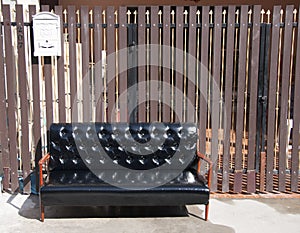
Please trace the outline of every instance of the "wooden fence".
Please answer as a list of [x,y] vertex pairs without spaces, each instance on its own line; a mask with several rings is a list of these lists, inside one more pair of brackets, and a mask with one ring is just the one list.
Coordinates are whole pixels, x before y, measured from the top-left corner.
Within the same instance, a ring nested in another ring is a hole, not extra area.
[[[15,193],[19,186],[19,179],[23,179],[25,193],[30,192],[30,175],[35,167],[35,154],[46,153],[47,130],[52,122],[97,121],[149,122],[158,121],[166,122],[183,121],[196,122],[199,126],[199,149],[214,161],[211,191],[243,193],[270,192],[299,192],[299,134],[300,108],[296,106],[300,99],[300,10],[290,5],[284,10],[278,5],[271,10],[265,11],[259,6],[202,6],[178,7],[169,6],[102,8],[97,6],[92,9],[84,6],[78,9],[71,5],[65,9],[58,5],[53,11],[61,17],[62,47],[62,57],[34,57],[32,50],[32,17],[37,11],[33,5],[26,10],[19,4],[14,11],[6,4],[2,8],[2,22],[0,42],[0,120],[1,170],[3,169],[3,188]],[[43,5],[41,11],[50,11],[49,7]]]

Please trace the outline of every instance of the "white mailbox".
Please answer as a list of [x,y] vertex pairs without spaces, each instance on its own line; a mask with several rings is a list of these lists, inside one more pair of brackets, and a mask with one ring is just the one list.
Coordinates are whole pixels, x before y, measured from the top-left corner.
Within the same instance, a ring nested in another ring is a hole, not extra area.
[[61,30],[60,17],[50,12],[41,12],[33,16],[33,22],[34,44],[34,56],[61,56]]

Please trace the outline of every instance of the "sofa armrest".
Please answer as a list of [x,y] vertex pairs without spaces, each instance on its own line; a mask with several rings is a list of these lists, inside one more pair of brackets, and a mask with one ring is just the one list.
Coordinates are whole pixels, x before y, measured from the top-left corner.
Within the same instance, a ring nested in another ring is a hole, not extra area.
[[49,153],[48,153],[39,160],[39,187],[43,186],[44,182],[43,175],[43,164],[44,164],[49,161],[50,155]]
[[197,150],[197,155],[199,159],[198,164],[198,170],[197,168],[198,173],[200,173],[201,161],[202,160],[208,163],[209,167],[207,179],[209,189],[211,185],[212,164],[212,161],[207,157],[203,154],[198,151]]

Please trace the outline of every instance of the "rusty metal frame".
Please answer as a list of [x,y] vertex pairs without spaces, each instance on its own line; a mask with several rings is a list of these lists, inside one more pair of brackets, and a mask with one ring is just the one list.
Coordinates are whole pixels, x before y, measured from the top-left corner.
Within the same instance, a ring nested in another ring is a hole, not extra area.
[[[50,155],[49,153],[47,154],[43,157],[40,159],[39,164],[39,185],[40,189],[44,184],[43,173],[43,164],[44,164],[49,161]],[[42,204],[41,199],[41,195],[40,197],[40,219],[43,223],[44,221],[45,214],[44,207]]]

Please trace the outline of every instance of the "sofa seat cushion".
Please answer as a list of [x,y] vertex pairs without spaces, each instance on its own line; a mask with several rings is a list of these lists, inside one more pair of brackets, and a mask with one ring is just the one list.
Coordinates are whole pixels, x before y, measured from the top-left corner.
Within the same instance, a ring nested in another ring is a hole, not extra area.
[[[86,170],[80,170],[78,171],[52,172],[49,174],[48,181],[45,186],[41,187],[40,194],[43,201],[44,205],[71,205],[79,206],[92,205],[127,206],[136,206],[161,205],[166,206],[196,204],[207,204],[209,199],[209,190],[204,181],[194,170],[187,170],[182,172],[174,179],[165,183],[164,178],[167,179],[167,172],[161,172],[161,174],[154,174],[144,177],[138,179],[139,173],[128,174],[131,172],[126,173],[113,171],[104,171],[97,173],[97,176],[91,172]],[[104,181],[101,177],[108,176],[116,177],[116,182],[112,184]],[[145,182],[151,182],[152,188],[146,188]],[[120,181],[123,186],[117,186]]]

